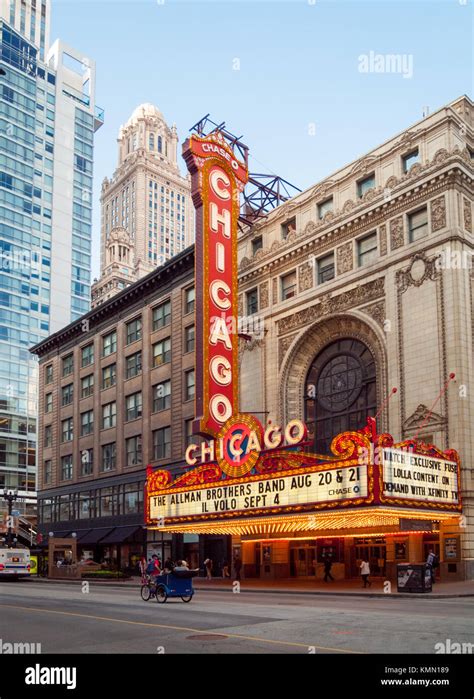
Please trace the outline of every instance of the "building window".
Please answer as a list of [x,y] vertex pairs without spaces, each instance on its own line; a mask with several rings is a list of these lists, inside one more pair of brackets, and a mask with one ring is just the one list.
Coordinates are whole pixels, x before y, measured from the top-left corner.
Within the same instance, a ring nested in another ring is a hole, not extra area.
[[45,396],[45,413],[49,413],[52,412],[53,406],[53,394],[48,392]]
[[116,331],[112,331],[112,332],[102,337],[103,342],[103,346],[102,353],[103,356],[107,356],[115,352],[117,348],[117,335]]
[[52,445],[52,427],[51,425],[47,425],[44,429],[44,446],[45,448],[53,446]]
[[81,379],[81,398],[85,398],[93,394],[94,386],[94,376],[95,375],[91,374],[86,376]]
[[288,221],[281,225],[281,236],[282,240],[286,240],[289,235],[296,232],[296,218],[292,218],[292,219]]
[[357,182],[357,194],[359,198],[362,198],[367,192],[375,187],[375,175],[373,172],[372,174],[362,179]]
[[367,417],[375,415],[377,402],[376,389],[376,370],[374,358],[365,344],[352,338],[345,338],[336,341],[325,347],[315,358],[307,375],[305,390],[305,421],[308,425],[309,435],[314,441],[315,453],[328,455],[333,437],[341,432],[359,430],[365,426]]
[[252,255],[255,255],[258,250],[262,249],[263,245],[263,239],[261,235],[252,239]]
[[376,261],[378,257],[377,244],[377,233],[373,232],[357,241],[358,265],[360,267],[368,265]]
[[81,476],[87,476],[93,474],[93,448],[82,450],[81,455]]
[[72,383],[62,387],[62,405],[63,407],[68,405],[72,403],[73,399],[73,385]]
[[62,376],[64,377],[70,375],[73,371],[73,353],[62,359]]
[[153,448],[154,460],[169,458],[171,455],[171,428],[167,426],[154,431],[153,434]]
[[50,460],[45,460],[44,464],[44,468],[43,475],[44,484],[50,484],[52,481],[52,461]]
[[196,288],[192,287],[185,290],[185,314],[193,312],[195,307],[195,289]]
[[93,410],[92,410],[81,413],[81,436],[89,435],[93,433],[94,425],[94,419]]
[[195,329],[194,324],[185,328],[185,353],[194,351],[195,347]]
[[193,443],[194,442],[193,427],[193,419],[189,419],[184,421],[184,425],[185,429],[184,428],[185,440],[185,445],[186,447]]
[[111,443],[102,446],[102,456],[101,471],[105,472],[115,469],[116,465],[116,443]]
[[116,401],[109,403],[102,406],[102,429],[108,429],[116,426]]
[[68,455],[61,458],[61,480],[71,480],[73,475],[73,459],[72,455]]
[[105,389],[112,387],[116,384],[116,363],[107,366],[102,369],[102,388]]
[[45,384],[47,384],[52,383],[53,379],[53,365],[51,364],[45,367]]
[[153,366],[155,367],[160,366],[167,363],[171,361],[171,341],[169,337],[153,345]]
[[65,442],[72,441],[73,437],[73,418],[71,417],[62,421],[61,442]]
[[142,416],[142,392],[137,392],[126,397],[126,403],[125,420],[128,421],[136,419]]
[[317,260],[317,264],[318,284],[322,284],[335,278],[335,270],[334,253],[332,253],[323,257],[322,257]]
[[195,374],[194,369],[185,372],[185,400],[190,400],[194,398],[195,392]]
[[142,355],[141,351],[126,357],[126,379],[132,378],[140,374],[142,370]]
[[167,409],[171,408],[171,382],[169,379],[158,384],[153,387],[153,412],[158,412]]
[[126,326],[126,345],[130,344],[141,339],[142,335],[142,324],[141,317],[130,322]]
[[153,309],[152,320],[153,318],[153,331],[157,330],[168,325],[171,321],[171,303],[169,300],[159,305]]
[[282,301],[294,297],[296,294],[296,271],[293,271],[281,277],[281,297]]
[[327,213],[333,211],[333,197],[331,197],[326,200],[318,204],[318,217],[321,221]]
[[126,440],[126,466],[131,466],[138,465],[142,463],[142,440],[141,435],[137,435]]
[[82,348],[81,353],[81,366],[84,367],[88,366],[94,362],[94,344],[90,344]]
[[258,290],[259,289],[255,288],[246,293],[246,309],[247,315],[252,315],[258,313]]
[[406,155],[402,156],[402,165],[404,173],[408,173],[410,169],[415,163],[419,162],[419,152],[417,148]]
[[428,234],[428,218],[427,209],[425,206],[424,208],[410,214],[408,216],[409,242],[411,243],[427,236]]

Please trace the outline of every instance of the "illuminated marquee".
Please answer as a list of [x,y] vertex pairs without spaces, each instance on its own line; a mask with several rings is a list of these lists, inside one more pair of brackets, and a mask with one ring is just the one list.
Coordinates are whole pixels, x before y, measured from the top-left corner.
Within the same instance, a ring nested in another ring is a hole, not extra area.
[[192,194],[196,212],[195,280],[196,292],[196,369],[195,414],[198,421],[196,430],[202,434],[216,437],[227,422],[238,413],[238,368],[237,364],[238,338],[236,331],[238,311],[237,292],[237,226],[239,214],[239,197],[248,178],[247,167],[237,159],[218,131],[204,138],[192,137],[186,141],[183,147],[183,155],[192,176]]

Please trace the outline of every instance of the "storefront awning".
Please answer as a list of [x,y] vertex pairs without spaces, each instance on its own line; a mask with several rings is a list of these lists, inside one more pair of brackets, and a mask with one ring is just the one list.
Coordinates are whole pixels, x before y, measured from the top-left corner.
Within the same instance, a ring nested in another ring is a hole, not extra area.
[[141,526],[132,525],[134,526],[126,526],[118,527],[110,531],[105,537],[101,539],[100,544],[117,544],[125,542],[131,536],[141,529]]
[[105,536],[113,530],[109,527],[104,528],[99,528],[90,530],[86,532],[82,536],[78,536],[78,541],[81,545],[90,544],[97,544]]
[[157,527],[149,526],[148,529],[159,529],[163,532],[206,534],[226,534],[239,536],[252,535],[274,535],[301,532],[314,533],[315,536],[333,534],[337,532],[339,536],[354,534],[359,536],[361,531],[377,531],[377,528],[399,527],[400,519],[413,518],[429,522],[451,520],[457,516],[452,513],[434,511],[418,510],[409,508],[403,509],[387,507],[370,507],[357,510],[348,510],[341,512],[311,513],[300,515],[280,515],[248,519],[215,521],[188,523],[174,523],[165,520],[164,526]]

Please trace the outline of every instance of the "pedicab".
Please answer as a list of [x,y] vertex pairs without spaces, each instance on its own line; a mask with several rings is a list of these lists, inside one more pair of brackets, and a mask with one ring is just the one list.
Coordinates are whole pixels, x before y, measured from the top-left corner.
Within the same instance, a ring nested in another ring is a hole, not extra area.
[[190,602],[194,594],[192,582],[192,578],[198,575],[199,569],[194,570],[184,569],[180,570],[175,568],[171,573],[166,573],[155,576],[141,587],[141,596],[144,601],[147,601],[154,597],[158,603],[165,603],[168,598],[175,598],[180,597],[183,602]]

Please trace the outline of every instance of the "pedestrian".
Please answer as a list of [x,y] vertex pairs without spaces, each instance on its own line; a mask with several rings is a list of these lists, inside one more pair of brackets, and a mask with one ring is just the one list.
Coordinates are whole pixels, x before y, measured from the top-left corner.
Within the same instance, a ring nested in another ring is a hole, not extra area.
[[363,587],[366,588],[368,583],[370,588],[371,586],[371,581],[369,581],[370,569],[370,565],[367,559],[363,558],[361,563],[360,566],[361,576],[364,584]]
[[222,572],[222,576],[225,580],[225,578],[230,578],[229,567],[228,561],[224,559],[223,563]]
[[434,553],[433,549],[430,549],[428,555],[427,559],[426,564],[430,572],[432,584],[436,583],[435,582],[435,570],[439,565],[439,561],[438,556]]
[[242,561],[239,555],[237,555],[234,559],[235,580],[240,582],[241,578],[241,575]]
[[328,582],[328,578],[333,581],[334,581],[334,579],[331,573],[332,564],[332,560],[328,557],[327,556],[324,560],[324,582]]
[[206,571],[206,576],[207,580],[212,580],[212,569],[213,563],[211,559],[210,558],[206,558],[205,562],[204,560],[204,564]]

